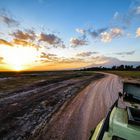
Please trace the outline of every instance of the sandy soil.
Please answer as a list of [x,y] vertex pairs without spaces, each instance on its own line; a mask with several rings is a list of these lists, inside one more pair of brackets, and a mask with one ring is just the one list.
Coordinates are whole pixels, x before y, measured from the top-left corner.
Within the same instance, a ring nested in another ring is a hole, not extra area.
[[118,96],[118,92],[122,91],[122,83],[119,77],[115,75],[111,74],[107,74],[106,77],[96,81],[92,83],[88,86],[75,97],[66,107],[62,108],[60,112],[54,116],[52,120],[50,125],[46,126],[46,129],[44,129],[43,134],[39,139],[48,140],[88,140],[91,134],[91,130],[95,129],[96,126],[102,119],[106,114],[111,105],[112,105],[117,98]]

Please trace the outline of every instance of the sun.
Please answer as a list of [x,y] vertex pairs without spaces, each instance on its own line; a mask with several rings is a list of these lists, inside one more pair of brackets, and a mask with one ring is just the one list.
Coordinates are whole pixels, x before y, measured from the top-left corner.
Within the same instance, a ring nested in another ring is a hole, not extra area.
[[15,71],[19,71],[27,69],[32,66],[33,63],[38,60],[39,56],[39,53],[36,48],[32,47],[26,47],[18,46],[16,47],[2,47],[1,50],[1,54],[4,59],[4,63],[6,63],[10,69]]

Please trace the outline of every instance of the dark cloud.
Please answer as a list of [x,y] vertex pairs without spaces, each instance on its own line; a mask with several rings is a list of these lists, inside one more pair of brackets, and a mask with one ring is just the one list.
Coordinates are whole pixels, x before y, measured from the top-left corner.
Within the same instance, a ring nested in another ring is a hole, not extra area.
[[40,37],[39,41],[47,42],[49,45],[53,45],[55,47],[60,47],[65,48],[65,46],[62,40],[57,36],[53,34],[49,34],[41,33],[39,39]]
[[98,52],[94,52],[88,51],[90,52],[83,52],[76,54],[76,56],[81,57],[86,57],[90,56],[94,54],[98,54]]
[[42,52],[41,58],[49,58],[47,59],[58,56],[56,54],[46,53]]
[[79,40],[75,38],[70,41],[74,43],[72,44],[80,44],[80,43],[84,45],[84,43],[87,43],[82,41],[89,36],[88,35],[92,37],[92,39],[97,40],[101,40],[103,42],[111,42],[112,40],[112,39],[120,37],[123,35],[123,29],[118,27],[111,28],[105,27],[107,28],[93,29],[91,28],[87,30],[81,29],[77,29],[77,33],[78,32],[82,34],[82,38],[80,42]]
[[19,43],[18,44],[22,43],[21,44],[23,43],[23,45],[25,44],[26,46],[26,40],[27,42],[32,41],[37,43],[35,44],[39,44],[40,42],[44,42],[52,46],[57,48],[58,47],[65,48],[65,46],[62,40],[57,36],[53,34],[48,34],[42,33],[37,36],[37,35],[34,30],[29,30],[31,29],[27,30],[27,29],[24,31],[18,30],[14,32],[11,34],[10,34],[13,38],[14,36],[15,42]]
[[0,56],[0,64],[5,64],[4,59],[4,58]]
[[90,29],[87,30],[87,32],[90,36],[91,34],[92,39],[93,37],[94,39],[99,37],[101,33],[105,32],[108,28],[107,27],[105,28],[101,28],[96,30]]
[[85,40],[85,39],[71,38],[70,41],[70,46],[75,47],[81,46],[88,45],[88,41]]
[[3,63],[3,57],[0,57],[0,64]]
[[127,52],[119,52],[113,54],[124,56],[125,55],[132,55],[136,52],[134,51],[129,51]]
[[[87,36],[91,36],[93,38],[91,39],[98,40],[99,40],[102,33],[108,30],[110,28],[106,27],[105,28],[93,29],[94,28],[85,29],[77,28],[76,31],[77,32],[81,34],[81,38],[80,36],[81,39],[75,39],[77,38],[71,39],[71,42],[75,42],[72,44],[80,44],[80,43],[84,45],[85,42],[87,44],[85,40],[89,37]],[[77,46],[79,45],[74,45]],[[82,41],[79,41],[80,40]]]
[[17,39],[28,40],[28,39],[33,40],[34,40],[36,36],[34,31],[30,30],[29,30],[26,32],[20,31],[22,30],[17,30],[17,31],[12,33],[11,35]]
[[19,22],[12,17],[9,13],[9,12],[4,9],[1,9],[0,12],[0,22],[1,22],[5,24],[10,27],[15,26],[16,28],[19,24]]
[[9,42],[3,39],[0,39],[0,45],[13,46],[12,43]]
[[40,41],[43,41],[48,43],[52,45],[53,44],[58,44],[60,42],[60,38],[57,37],[53,34],[47,34],[41,33],[40,36]]
[[[44,47],[48,47],[48,49],[50,44],[52,48],[53,47],[58,48],[58,47],[65,48],[65,46],[62,40],[57,36],[53,34],[48,34],[42,33],[38,35],[37,34],[34,30],[35,29],[30,30],[32,29],[25,29],[24,31],[20,30],[17,30],[9,34],[13,39],[11,43],[11,47],[13,45],[18,45],[31,47],[40,48],[40,46]],[[0,44],[4,44],[4,43],[8,45],[9,42],[2,40],[1,40]],[[43,43],[42,42],[48,43],[47,44],[47,45]],[[10,44],[9,45],[10,47]]]

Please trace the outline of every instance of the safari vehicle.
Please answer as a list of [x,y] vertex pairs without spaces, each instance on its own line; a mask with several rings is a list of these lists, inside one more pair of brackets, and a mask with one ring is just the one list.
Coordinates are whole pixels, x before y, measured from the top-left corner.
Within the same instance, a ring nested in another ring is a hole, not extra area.
[[[93,135],[91,136],[91,140],[140,140],[140,86],[139,84],[125,83],[123,85],[123,93],[119,93],[119,98],[112,106],[106,117],[98,124],[95,130]],[[121,99],[124,105],[123,107],[119,106],[119,103]]]

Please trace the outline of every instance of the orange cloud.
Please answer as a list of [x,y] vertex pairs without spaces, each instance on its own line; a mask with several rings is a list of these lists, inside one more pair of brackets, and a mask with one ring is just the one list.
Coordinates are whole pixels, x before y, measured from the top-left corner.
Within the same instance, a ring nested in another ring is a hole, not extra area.
[[26,47],[33,47],[37,49],[42,48],[40,46],[31,42],[30,42],[23,40],[17,39],[13,39],[12,44],[14,45],[18,45]]
[[136,37],[140,37],[140,26],[138,29],[137,27],[136,33]]
[[15,44],[25,46],[30,46],[29,42],[22,40],[17,39],[13,39],[13,44]]
[[0,39],[0,45],[13,46],[11,43],[3,39]]
[[40,57],[42,62],[44,63],[48,62],[46,63],[50,62],[54,62],[52,63],[57,62],[58,62],[59,59],[56,54],[46,53],[42,52],[41,56]]

